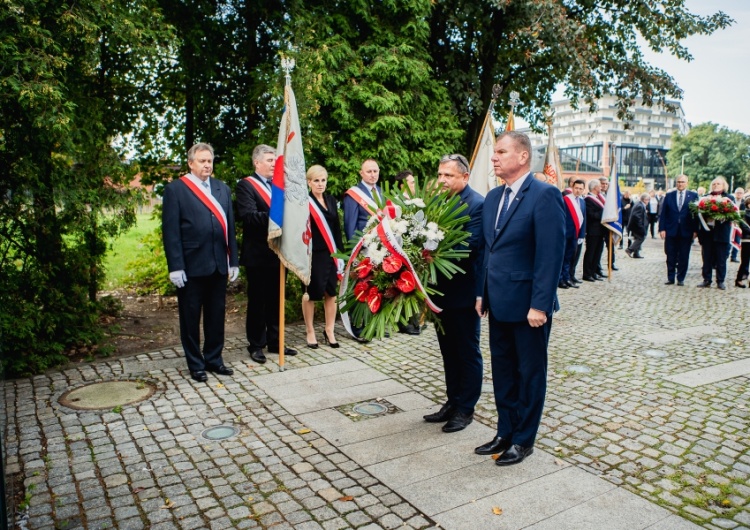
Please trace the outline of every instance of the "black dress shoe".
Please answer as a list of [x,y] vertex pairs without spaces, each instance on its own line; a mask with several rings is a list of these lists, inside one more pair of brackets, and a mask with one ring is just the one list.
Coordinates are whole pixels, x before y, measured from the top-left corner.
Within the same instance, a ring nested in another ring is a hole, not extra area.
[[430,414],[424,415],[423,418],[426,422],[432,423],[445,422],[449,420],[453,416],[456,411],[456,409],[447,403],[442,406],[438,412]]
[[738,280],[735,281],[735,286],[739,288],[746,288],[746,287],[743,282],[744,281]]
[[533,446],[529,447],[525,447],[515,444],[513,444],[501,457],[496,460],[496,465],[501,466],[513,465],[522,462],[527,457],[533,453]]
[[644,256],[640,255],[640,253],[636,253],[631,257],[638,259],[644,259]]
[[585,276],[583,278],[584,281],[592,282],[596,281],[593,277],[589,277]]
[[[287,356],[293,356],[297,355],[297,351],[291,348],[285,346],[284,351],[284,355]],[[268,353],[278,354],[279,352],[278,348],[274,348],[268,347],[270,348],[267,348]]]
[[250,358],[256,362],[260,364],[264,364],[267,360],[261,348],[257,350],[253,351],[250,354]]
[[628,256],[632,258],[633,257],[633,253],[631,249],[629,248],[628,247],[625,251],[625,252]]
[[455,413],[442,428],[442,431],[448,433],[456,432],[465,429],[473,420],[473,414],[465,414],[457,410]]
[[711,282],[709,281],[704,281],[696,286],[699,288],[710,288],[711,284]]
[[600,275],[596,275],[595,277],[594,275],[594,280],[597,281],[605,281],[603,280],[607,277],[606,276]]
[[580,287],[574,283],[570,281],[568,281],[567,284],[568,287],[570,288],[574,288],[576,289]]
[[216,374],[220,375],[229,376],[233,375],[234,371],[223,364],[217,367],[207,366],[206,371]]
[[683,286],[685,285],[684,282],[685,281],[678,281],[677,284],[677,286]]
[[419,326],[415,326],[411,324],[409,324],[404,328],[403,333],[405,333],[411,335],[419,335],[421,334],[421,330]]
[[665,282],[665,285],[674,285],[675,283],[675,281],[673,280],[669,280]]
[[619,270],[616,266],[612,265],[611,270],[614,271],[619,271]]
[[561,289],[568,289],[569,287],[567,283],[560,281],[558,284],[558,288]]
[[505,452],[512,445],[510,439],[500,437],[496,437],[489,442],[485,444],[475,448],[474,452],[479,455],[489,455],[501,453]]
[[205,371],[194,371],[196,372],[191,371],[190,374],[192,379],[198,382],[206,382],[208,379],[207,375]]
[[570,282],[574,284],[578,284],[583,283],[582,281],[577,279],[578,278],[572,278],[571,277]]
[[724,282],[718,282],[717,285],[718,289],[722,290],[726,290],[726,286]]

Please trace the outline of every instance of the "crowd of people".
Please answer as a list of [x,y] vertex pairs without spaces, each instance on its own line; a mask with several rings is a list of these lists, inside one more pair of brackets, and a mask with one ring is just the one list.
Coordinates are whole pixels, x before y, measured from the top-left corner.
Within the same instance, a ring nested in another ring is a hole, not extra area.
[[[440,308],[437,340],[443,362],[447,399],[437,411],[423,416],[428,423],[442,423],[442,432],[451,433],[465,429],[472,421],[481,390],[484,365],[480,349],[480,318],[488,318],[491,367],[498,420],[494,439],[474,449],[477,454],[498,454],[496,465],[516,465],[532,453],[546,394],[547,351],[553,314],[559,309],[557,289],[578,288],[580,283],[604,280],[602,259],[606,250],[606,269],[616,270],[614,241],[601,221],[607,199],[607,178],[584,181],[573,177],[564,193],[531,174],[531,143],[525,134],[510,130],[497,137],[492,158],[494,173],[502,184],[483,197],[469,186],[469,162],[462,154],[449,154],[438,160],[434,189],[458,197],[457,205],[465,206],[468,256],[457,263],[465,273],[438,277],[434,301]],[[258,145],[252,154],[255,171],[236,185],[236,216],[243,229],[242,245],[237,245],[234,227],[235,218],[229,186],[213,178],[213,148],[201,142],[188,151],[189,174],[167,185],[163,197],[163,232],[169,275],[177,290],[181,339],[191,377],[200,383],[208,380],[207,372],[228,376],[234,372],[222,362],[226,284],[237,279],[240,265],[245,267],[248,299],[246,329],[249,356],[257,363],[266,363],[266,353],[279,353],[279,298],[280,264],[267,239],[276,152],[271,146]],[[312,253],[311,278],[301,301],[308,349],[320,348],[313,319],[315,303],[322,300],[324,312],[323,342],[333,348],[340,347],[335,335],[338,284],[344,263],[334,255],[358,238],[383,201],[379,164],[369,158],[360,165],[360,181],[345,192],[340,214],[336,198],[327,192],[328,172],[317,164],[307,169]],[[621,200],[629,258],[640,259],[643,240],[659,231],[667,257],[667,284],[684,285],[691,245],[697,235],[703,252],[703,282],[699,287],[710,287],[714,269],[718,288],[724,289],[731,223],[720,222],[698,223],[687,207],[701,194],[687,189],[688,177],[679,176],[674,190],[662,195],[649,192],[632,199],[626,191]],[[750,228],[743,226],[741,260],[736,285],[745,288],[750,258]],[[395,178],[404,193],[414,193],[415,177],[406,169]],[[726,180],[720,177],[711,182],[711,193],[728,197]],[[401,332],[413,334],[422,332],[418,317],[399,327]],[[361,328],[352,325],[353,339],[363,341]],[[575,276],[582,253],[583,259],[581,280]],[[202,314],[204,343],[201,348],[199,326]],[[299,352],[287,347],[283,353],[292,356]]]

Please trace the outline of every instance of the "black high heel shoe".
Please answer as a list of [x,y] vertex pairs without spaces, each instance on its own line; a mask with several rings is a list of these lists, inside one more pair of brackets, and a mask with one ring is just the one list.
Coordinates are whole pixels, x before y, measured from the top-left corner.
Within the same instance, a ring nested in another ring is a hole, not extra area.
[[318,343],[307,343],[307,347],[313,349],[318,349],[319,347]]
[[744,281],[738,280],[735,281],[735,286],[741,288],[746,288],[746,287],[743,282]]
[[332,348],[338,348],[340,347],[339,343],[335,342],[331,342],[328,336],[326,331],[324,330],[323,336],[324,338],[324,342]]

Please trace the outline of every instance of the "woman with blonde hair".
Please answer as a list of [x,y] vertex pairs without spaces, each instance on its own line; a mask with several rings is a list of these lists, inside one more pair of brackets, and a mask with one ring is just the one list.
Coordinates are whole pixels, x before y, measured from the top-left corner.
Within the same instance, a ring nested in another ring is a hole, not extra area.
[[[716,277],[717,287],[722,290],[726,289],[725,281],[727,265],[730,249],[730,242],[732,234],[732,221],[721,220],[715,219],[699,224],[698,239],[701,245],[701,251],[703,263],[702,270],[703,282],[696,287],[707,288],[711,286],[713,270],[716,269]],[[724,177],[718,176],[710,184],[710,196],[719,197],[727,197],[731,202],[733,198],[728,193],[729,185]]]
[[313,165],[308,170],[306,175],[310,194],[310,223],[312,235],[312,251],[311,280],[302,299],[302,310],[306,328],[306,338],[307,346],[317,350],[318,345],[313,324],[315,302],[323,300],[325,323],[323,335],[325,342],[333,348],[339,347],[334,335],[334,327],[336,316],[336,298],[341,260],[332,257],[332,253],[343,250],[340,222],[335,197],[325,192],[328,174],[325,168],[319,165]]

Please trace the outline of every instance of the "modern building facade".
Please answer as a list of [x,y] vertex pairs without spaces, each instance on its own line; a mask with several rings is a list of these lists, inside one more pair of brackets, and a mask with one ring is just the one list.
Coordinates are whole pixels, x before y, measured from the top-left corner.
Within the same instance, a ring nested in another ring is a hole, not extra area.
[[[587,180],[607,174],[612,160],[617,164],[618,176],[626,186],[634,186],[641,182],[648,188],[664,189],[670,187],[676,175],[666,175],[666,166],[672,135],[675,131],[685,134],[690,130],[680,103],[676,101],[668,102],[676,107],[676,111],[671,111],[655,106],[650,108],[643,105],[641,100],[637,99],[633,110],[634,118],[627,122],[618,118],[615,96],[607,96],[597,101],[595,111],[589,112],[588,107],[576,110],[571,107],[568,99],[557,101],[552,104],[554,115],[553,131],[555,143],[559,150],[565,178],[576,174]],[[547,144],[547,136],[526,130],[534,146],[539,146],[543,152]]]

